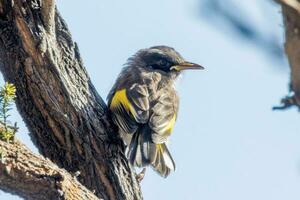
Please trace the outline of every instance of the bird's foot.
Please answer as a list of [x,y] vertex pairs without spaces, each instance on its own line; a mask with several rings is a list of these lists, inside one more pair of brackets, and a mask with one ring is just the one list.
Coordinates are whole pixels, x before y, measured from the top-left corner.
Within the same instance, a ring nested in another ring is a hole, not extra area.
[[140,183],[143,179],[145,175],[146,169],[147,168],[143,168],[143,169],[136,177],[137,181]]

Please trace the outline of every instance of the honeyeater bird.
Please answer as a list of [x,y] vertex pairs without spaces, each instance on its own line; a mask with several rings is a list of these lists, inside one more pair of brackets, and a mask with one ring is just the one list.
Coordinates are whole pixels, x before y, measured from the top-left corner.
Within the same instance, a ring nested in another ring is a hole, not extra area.
[[130,58],[117,79],[107,98],[113,121],[118,126],[120,135],[127,147],[127,156],[129,161],[133,166],[144,167],[149,165],[163,177],[167,177],[171,171],[175,171],[175,163],[166,145],[168,139],[172,132],[177,116],[179,104],[179,99],[174,86],[174,82],[183,70],[192,69],[203,69],[203,67],[197,64],[185,61],[181,55],[171,47],[165,46],[156,46],[140,50]]

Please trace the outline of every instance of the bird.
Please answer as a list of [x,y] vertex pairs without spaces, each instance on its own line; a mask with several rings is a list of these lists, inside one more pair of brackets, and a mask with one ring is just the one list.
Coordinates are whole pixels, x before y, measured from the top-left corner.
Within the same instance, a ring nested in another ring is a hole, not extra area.
[[190,69],[204,69],[201,65],[186,61],[174,48],[167,46],[154,46],[149,48],[141,49],[129,59],[121,71],[115,83],[107,96],[108,105],[113,122],[117,125],[119,134],[123,141],[126,147],[126,153],[128,160],[132,166],[139,167],[145,167],[150,166],[163,177],[167,177],[171,171],[175,171],[175,163],[168,149],[167,144],[178,116],[179,98],[175,88],[175,83],[182,71]]

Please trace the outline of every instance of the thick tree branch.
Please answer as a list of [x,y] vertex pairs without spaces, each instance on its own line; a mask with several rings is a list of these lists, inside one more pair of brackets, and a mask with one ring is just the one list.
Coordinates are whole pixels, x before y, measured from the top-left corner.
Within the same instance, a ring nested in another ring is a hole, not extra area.
[[77,180],[66,171],[58,167],[49,160],[47,160],[40,156],[34,154],[20,142],[15,142],[12,144],[6,142],[0,141],[0,189],[20,196],[27,199],[38,200],[61,199],[84,200],[82,199],[95,200],[99,199],[95,195],[78,182]]
[[54,7],[54,0],[0,0],[0,69],[6,80],[15,84],[17,89],[17,107],[29,129],[32,139],[42,154],[49,158],[59,166],[72,173],[79,172],[78,180],[100,198],[113,200],[134,199],[141,199],[140,187],[136,180],[134,171],[123,154],[124,149],[121,141],[116,133],[116,129],[112,124],[105,104],[94,88],[81,60],[77,45],[73,42],[66,24]]

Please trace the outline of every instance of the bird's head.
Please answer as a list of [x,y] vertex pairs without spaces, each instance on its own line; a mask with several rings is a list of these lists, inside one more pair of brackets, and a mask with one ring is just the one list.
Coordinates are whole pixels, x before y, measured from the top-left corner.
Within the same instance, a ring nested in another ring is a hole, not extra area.
[[204,69],[203,67],[197,64],[190,62],[186,61],[175,49],[167,46],[155,46],[145,49],[143,49],[137,52],[130,60],[130,64],[136,66],[141,67],[149,71],[156,71],[163,74],[168,75],[174,75],[176,76],[180,74],[182,70],[195,69]]

